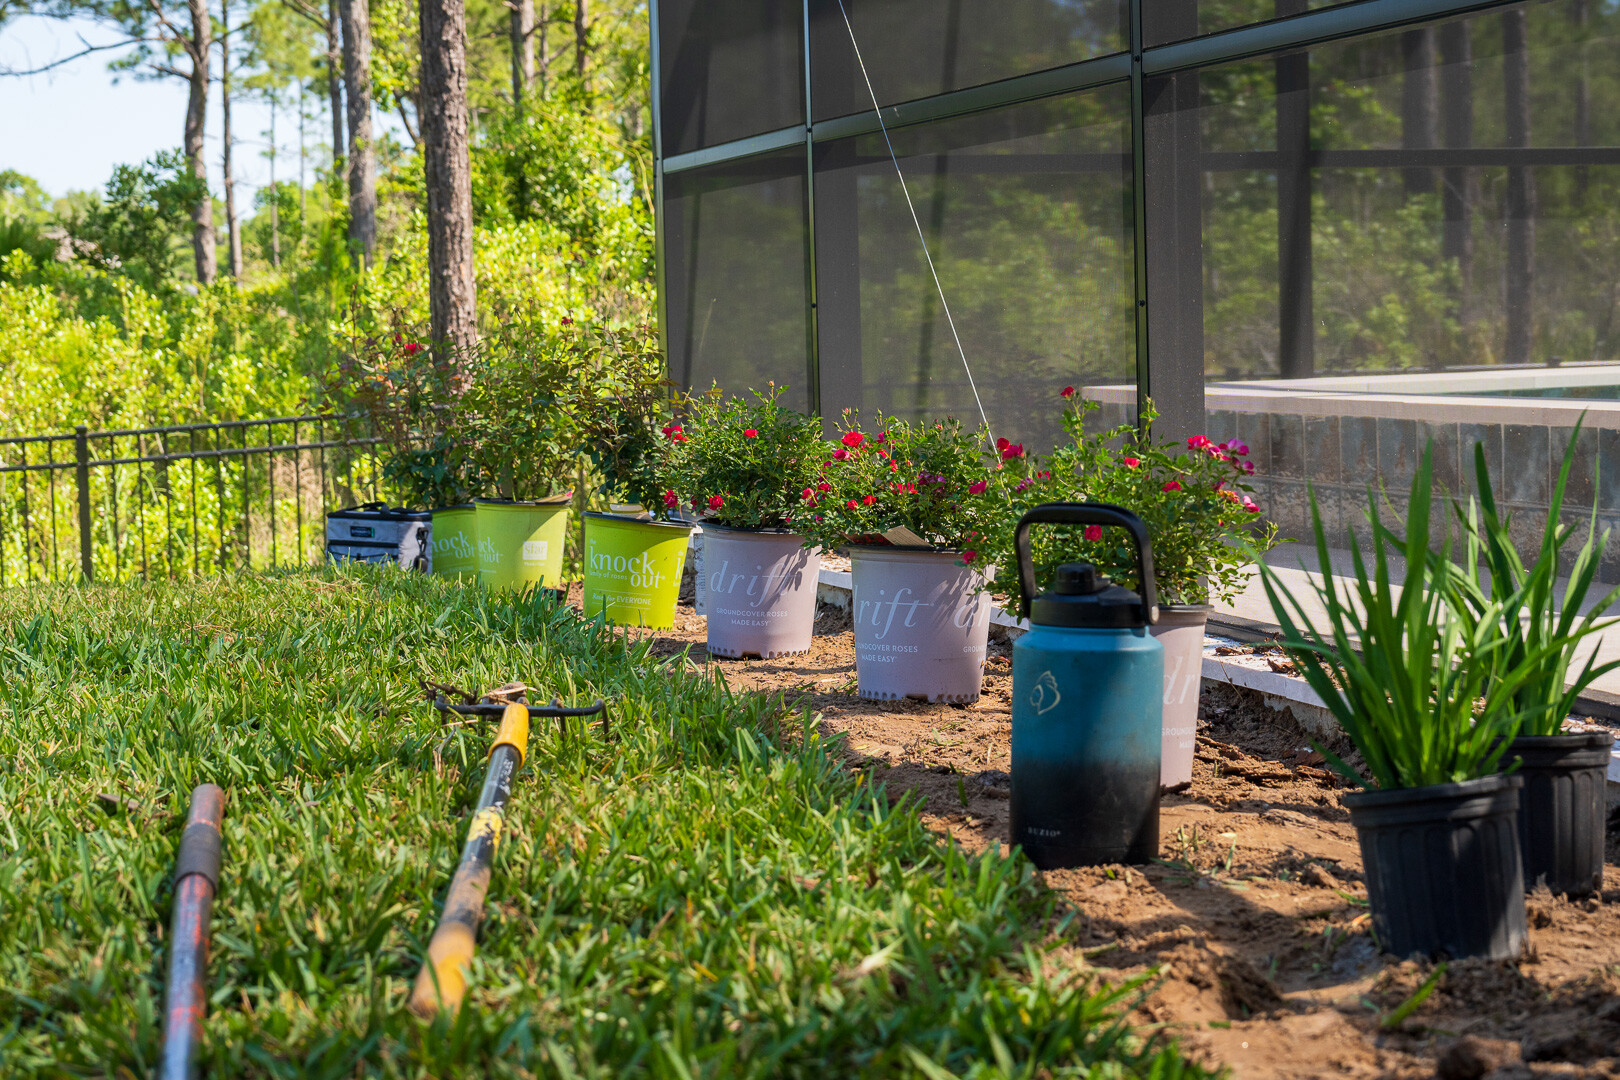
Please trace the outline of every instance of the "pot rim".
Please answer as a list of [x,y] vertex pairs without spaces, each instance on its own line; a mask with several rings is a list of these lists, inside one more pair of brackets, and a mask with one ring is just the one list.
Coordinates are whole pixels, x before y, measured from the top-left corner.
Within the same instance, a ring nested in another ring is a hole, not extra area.
[[853,557],[857,553],[871,555],[884,553],[926,555],[947,555],[958,558],[967,549],[951,548],[943,548],[931,545],[912,545],[856,543],[844,545]]
[[1161,613],[1180,614],[1194,614],[1199,613],[1207,615],[1214,611],[1214,605],[1209,603],[1199,604],[1175,604],[1159,603],[1158,608]]
[[476,497],[468,506],[486,505],[520,507],[539,507],[565,509],[571,506],[573,492],[569,491],[558,496],[544,500],[516,500],[500,498]]
[[595,518],[622,524],[641,525],[674,528],[689,532],[694,528],[694,523],[680,522],[674,522],[656,519],[645,519],[607,512],[597,511],[585,511],[582,516],[586,518]]
[[717,532],[750,535],[777,536],[785,538],[791,536],[804,539],[804,535],[788,528],[776,527],[768,527],[730,526],[708,521],[701,521],[695,524],[706,532],[713,531]]
[[1600,732],[1574,732],[1548,736],[1520,735],[1509,742],[1509,753],[1515,748],[1557,750],[1562,749],[1601,748],[1610,749],[1615,745],[1616,734],[1610,730]]
[[434,514],[442,512],[471,510],[475,508],[475,502],[466,502],[468,503],[450,504],[431,508],[429,512]]
[[1443,801],[1493,795],[1508,789],[1522,788],[1524,782],[1522,777],[1516,774],[1496,773],[1464,781],[1405,788],[1374,788],[1348,792],[1340,798],[1347,809],[1380,807],[1393,805]]

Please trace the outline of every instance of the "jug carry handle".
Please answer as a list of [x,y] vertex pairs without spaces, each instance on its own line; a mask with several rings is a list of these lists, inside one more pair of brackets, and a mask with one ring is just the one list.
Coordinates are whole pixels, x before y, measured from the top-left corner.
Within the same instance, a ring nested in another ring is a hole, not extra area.
[[1152,625],[1159,619],[1151,547],[1146,527],[1139,517],[1123,507],[1100,503],[1046,503],[1023,514],[1016,527],[1014,547],[1018,564],[1021,617],[1028,619],[1035,588],[1033,560],[1029,545],[1029,529],[1036,524],[1118,526],[1131,532],[1136,551],[1139,592],[1142,598],[1144,623]]

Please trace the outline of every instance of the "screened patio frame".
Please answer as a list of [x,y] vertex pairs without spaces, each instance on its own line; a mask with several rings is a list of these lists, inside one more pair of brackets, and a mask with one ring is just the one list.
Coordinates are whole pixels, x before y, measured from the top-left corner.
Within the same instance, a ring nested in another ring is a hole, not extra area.
[[[1332,42],[1515,6],[1521,0],[1357,0],[1165,44],[1144,46],[1143,4],[1156,0],[1125,0],[1128,50],[881,108],[882,122],[891,131],[1095,88],[1128,85],[1130,106],[1130,180],[1137,401],[1154,400],[1161,435],[1177,437],[1204,427],[1204,373],[1202,349],[1176,348],[1177,335],[1186,332],[1166,269],[1175,264],[1178,245],[1200,244],[1197,228],[1156,231],[1155,220],[1172,218],[1174,209],[1157,204],[1177,197],[1167,184],[1149,185],[1151,126],[1159,114],[1175,123],[1173,102],[1153,103],[1172,82],[1161,77],[1247,60],[1296,53]],[[688,152],[664,155],[659,0],[650,0],[652,98],[660,328],[667,335],[665,178],[692,170],[801,149],[805,156],[804,188],[809,299],[806,384],[812,411],[823,411],[817,296],[815,154],[817,145],[881,130],[877,112],[869,111],[814,121],[811,0],[800,2],[804,122]],[[1620,164],[1620,147],[1522,147],[1200,152],[1196,168],[1208,171],[1277,169],[1281,201],[1286,171],[1333,167],[1426,168],[1500,166]],[[1307,188],[1303,236],[1286,211],[1279,211],[1279,246],[1304,245],[1306,288],[1284,275],[1279,298],[1282,345],[1310,356],[1309,246],[1311,242]],[[1276,0],[1280,12],[1305,0]]]

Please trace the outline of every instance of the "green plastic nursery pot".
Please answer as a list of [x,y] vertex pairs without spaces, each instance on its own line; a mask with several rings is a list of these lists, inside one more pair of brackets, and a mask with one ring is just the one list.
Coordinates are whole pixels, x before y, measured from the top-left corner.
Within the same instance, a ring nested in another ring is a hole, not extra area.
[[586,618],[602,615],[609,624],[667,630],[672,626],[691,530],[689,524],[644,520],[597,512],[585,513],[585,565],[583,609]]
[[566,501],[541,503],[480,499],[475,501],[479,580],[488,588],[499,588],[534,583],[554,587],[560,583],[569,511]]
[[1512,959],[1521,954],[1527,935],[1518,817],[1522,778],[1498,774],[1466,781],[1420,787],[1356,791],[1343,797],[1361,848],[1374,928],[1382,949],[1402,959],[1419,953],[1430,957]]
[[436,575],[467,579],[476,578],[478,574],[478,540],[475,505],[468,503],[434,509],[432,513],[432,572]]

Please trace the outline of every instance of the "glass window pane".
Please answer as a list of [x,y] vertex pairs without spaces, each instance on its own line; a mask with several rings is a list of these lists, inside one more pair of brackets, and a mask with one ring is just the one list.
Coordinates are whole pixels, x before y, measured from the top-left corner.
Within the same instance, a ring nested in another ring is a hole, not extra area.
[[1620,277],[1614,237],[1620,218],[1620,110],[1599,105],[1620,83],[1620,8],[1568,0],[1518,7],[1200,72],[1197,114],[1204,181],[1202,243],[1207,367],[1210,378],[1302,377],[1611,359],[1620,349],[1611,284]]
[[672,155],[804,123],[803,12],[800,0],[664,0],[659,5],[659,41],[663,153]]
[[999,0],[995,4],[960,0],[842,0],[811,0],[812,90],[815,120],[870,110],[872,101],[851,43],[851,30],[880,104],[888,105],[1043,70],[1127,48],[1123,0]]
[[801,151],[757,157],[665,177],[664,220],[665,327],[671,377],[684,386],[706,388],[715,383],[735,393],[764,388],[770,381],[790,389],[782,400],[794,408],[807,411],[810,399],[807,387],[809,310],[805,156]]
[[[818,332],[823,413],[848,406],[912,417],[950,414],[972,423],[980,418],[968,366],[996,435],[1049,447],[1058,435],[1059,393],[1066,385],[1107,384],[1112,417],[1134,416],[1134,335],[1128,89],[1119,85],[892,132],[917,219],[915,223],[880,133],[818,146],[816,185]],[[919,223],[962,344],[960,353],[919,240]]]
[[[1500,498],[1526,523],[1545,513],[1561,450],[1585,402],[1547,399],[1593,399],[1569,501],[1585,511],[1598,496],[1593,466],[1620,422],[1620,107],[1620,6],[1591,0],[1559,0],[1514,6],[1198,72],[1163,130],[1192,132],[1199,205],[1179,248],[1199,271],[1184,299],[1202,305],[1200,355],[1211,435],[1239,435],[1256,447],[1269,512],[1288,536],[1309,536],[1304,481],[1313,480],[1329,528],[1360,525],[1367,483],[1385,485],[1399,504],[1426,444],[1434,439],[1437,483],[1454,493],[1467,492],[1475,443],[1485,446]],[[1610,552],[1604,573],[1618,572],[1620,553]],[[1162,299],[1150,271],[1150,301]]]

